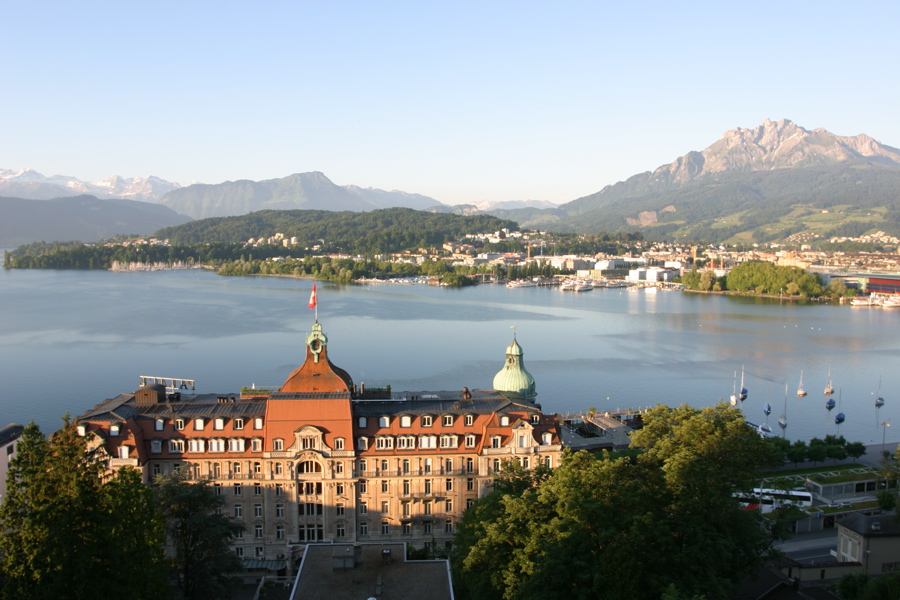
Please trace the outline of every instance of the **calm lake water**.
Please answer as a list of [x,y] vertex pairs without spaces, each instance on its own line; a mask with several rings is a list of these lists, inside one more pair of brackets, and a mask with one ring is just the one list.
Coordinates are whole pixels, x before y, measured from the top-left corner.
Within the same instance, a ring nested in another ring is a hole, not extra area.
[[[546,412],[640,408],[657,404],[707,406],[730,396],[743,366],[749,397],[742,405],[749,421],[765,423],[764,403],[773,405],[768,422],[778,433],[777,418],[786,409],[788,439],[807,439],[837,432],[854,441],[876,443],[900,440],[900,310],[810,304],[668,292],[597,290],[586,293],[565,293],[549,288],[510,289],[492,284],[458,290],[416,285],[333,286],[319,282],[319,319],[329,339],[329,357],[358,383],[389,385],[396,391],[490,388],[514,331],[525,353],[525,365],[537,380],[538,400]],[[36,421],[45,432],[55,429],[65,411],[77,416],[103,399],[137,389],[140,375],[196,379],[198,392],[230,393],[245,385],[279,385],[303,359],[305,337],[315,317],[307,306],[312,281],[290,279],[221,277],[203,270],[136,273],[0,270],[0,423]],[[823,393],[830,367],[839,407],[828,414]],[[874,402],[880,379],[885,405],[876,413]],[[808,397],[795,396],[801,373]],[[833,416],[842,409],[847,419],[838,429]],[[887,420],[897,424],[892,429],[878,426]]]

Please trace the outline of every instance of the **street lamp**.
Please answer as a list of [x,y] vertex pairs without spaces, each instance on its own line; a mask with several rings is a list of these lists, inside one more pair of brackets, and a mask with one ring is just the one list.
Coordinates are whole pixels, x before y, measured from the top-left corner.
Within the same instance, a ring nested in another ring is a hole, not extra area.
[[890,422],[882,422],[881,425],[883,427],[882,446],[881,450],[882,456],[882,460],[884,463],[887,459],[887,455],[885,452],[885,440],[886,428],[890,426]]

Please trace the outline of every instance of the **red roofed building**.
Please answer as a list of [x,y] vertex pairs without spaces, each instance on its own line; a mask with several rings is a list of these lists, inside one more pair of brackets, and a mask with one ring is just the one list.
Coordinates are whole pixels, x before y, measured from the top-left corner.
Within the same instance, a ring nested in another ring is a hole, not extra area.
[[540,465],[557,466],[562,450],[558,422],[534,404],[535,386],[522,361],[522,349],[515,340],[507,349],[507,361],[493,385],[508,389],[423,392],[392,392],[389,387],[376,389],[355,386],[349,374],[329,361],[327,339],[318,321],[307,338],[305,363],[292,372],[278,391],[262,390],[226,395],[194,393],[182,379],[146,384],[136,391],[106,401],[78,418],[79,431],[99,447],[111,470],[128,465],[141,469],[148,484],[155,475],[182,471],[192,479],[209,481],[224,498],[226,512],[247,526],[242,538],[236,542],[236,552],[247,559],[280,560],[299,557],[299,552],[308,542],[403,541],[419,547],[432,542],[449,548],[460,514],[473,502],[490,491],[494,475],[506,460],[515,460],[529,470]]

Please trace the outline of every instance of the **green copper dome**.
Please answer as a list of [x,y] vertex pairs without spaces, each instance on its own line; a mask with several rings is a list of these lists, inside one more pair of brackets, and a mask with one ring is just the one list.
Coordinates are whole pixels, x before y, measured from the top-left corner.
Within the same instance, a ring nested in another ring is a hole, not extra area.
[[493,382],[493,388],[512,399],[523,399],[532,400],[537,396],[534,377],[524,368],[522,347],[516,342],[515,335],[512,342],[506,349],[506,361],[504,366],[495,376]]

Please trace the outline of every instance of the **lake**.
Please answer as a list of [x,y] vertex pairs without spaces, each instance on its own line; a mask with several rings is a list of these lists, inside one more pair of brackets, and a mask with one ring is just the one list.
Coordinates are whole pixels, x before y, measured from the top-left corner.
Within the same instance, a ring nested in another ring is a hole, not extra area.
[[[358,383],[414,391],[490,387],[514,333],[523,348],[526,367],[536,379],[539,402],[547,413],[646,407],[657,404],[707,406],[730,396],[743,368],[749,396],[742,406],[749,421],[764,423],[763,404],[772,404],[769,423],[778,434],[777,417],[786,410],[788,439],[807,439],[832,433],[869,444],[900,440],[900,427],[884,428],[879,423],[892,421],[900,426],[900,309],[866,308],[666,291],[595,290],[587,293],[563,293],[554,288],[508,288],[494,284],[456,290],[420,285],[335,286],[319,282],[319,319],[329,340],[329,357]],[[1,270],[0,275],[0,376],[0,423],[36,421],[46,433],[56,428],[63,413],[78,415],[104,399],[137,389],[140,375],[196,379],[198,392],[231,393],[245,385],[278,386],[304,358],[304,341],[315,316],[307,307],[312,281],[264,277],[221,277],[205,270],[116,273],[101,271]],[[840,407],[828,414],[823,393],[830,368]],[[880,383],[886,404],[876,412],[874,401]],[[808,396],[798,400],[796,393],[801,374]],[[833,420],[840,409],[847,419],[839,428]]]

